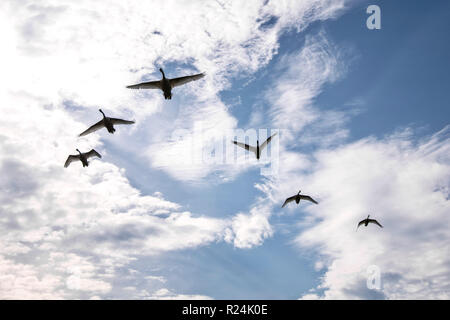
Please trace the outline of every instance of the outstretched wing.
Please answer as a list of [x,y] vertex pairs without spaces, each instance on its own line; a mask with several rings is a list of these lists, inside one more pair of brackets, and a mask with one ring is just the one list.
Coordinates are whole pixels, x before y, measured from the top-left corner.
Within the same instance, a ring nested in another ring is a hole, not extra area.
[[376,220],[374,219],[369,219],[369,223],[373,223],[376,224],[382,228],[384,227]]
[[80,160],[80,159],[79,155],[69,155],[64,165],[65,168],[67,168],[70,164],[71,163],[74,161],[76,161]]
[[169,81],[171,85],[172,88],[175,87],[185,84],[189,82],[197,80],[202,78],[206,75],[204,73],[200,73],[200,74],[193,75],[180,77],[171,79]]
[[273,135],[268,138],[265,142],[260,145],[260,150],[262,151],[268,144],[269,142],[270,144],[271,139],[278,133],[274,133]]
[[287,198],[282,206],[283,209],[288,203],[289,203],[295,200],[296,196],[292,196],[292,197]]
[[366,220],[363,220],[359,222],[356,230],[357,231],[360,226],[365,223]]
[[102,158],[100,157],[102,157],[98,152],[93,149],[92,150],[88,152],[85,154],[87,158],[94,157]]
[[243,143],[242,143],[235,141],[231,141],[235,144],[243,148],[245,148],[245,149],[253,152],[256,153],[256,148]]
[[80,134],[78,135],[80,136],[84,136],[88,134],[98,130],[105,126],[104,125],[103,119],[98,122],[90,127],[86,130]]
[[134,122],[136,121],[131,121],[125,120],[114,118],[110,118],[110,120],[113,125],[120,124],[125,124],[127,125],[136,123]]
[[160,80],[156,80],[158,81],[154,81],[139,83],[140,84],[130,85],[125,88],[134,89],[162,89]]
[[312,197],[305,195],[300,195],[300,198],[314,203],[317,204],[319,203],[312,198]]

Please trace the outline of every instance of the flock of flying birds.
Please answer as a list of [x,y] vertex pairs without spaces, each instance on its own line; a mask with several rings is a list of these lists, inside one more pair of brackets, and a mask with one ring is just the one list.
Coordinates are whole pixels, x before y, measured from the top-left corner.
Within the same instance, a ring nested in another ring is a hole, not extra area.
[[[170,79],[165,77],[165,74],[162,68],[158,69],[162,74],[162,79],[153,81],[144,82],[126,87],[130,89],[158,89],[162,90],[166,100],[170,100],[172,97],[172,88],[203,78],[206,74],[202,73]],[[78,135],[81,137],[96,131],[102,128],[106,128],[110,134],[114,134],[115,130],[114,125],[118,125],[122,124],[127,125],[133,124],[136,122],[115,118],[106,117],[103,111],[99,109],[103,116],[102,119]],[[77,149],[78,155],[69,155],[64,165],[67,168],[73,161],[81,161],[83,167],[87,167],[89,164],[88,159],[92,157],[102,157],[97,151],[93,149],[88,152],[83,153]],[[236,145],[254,153],[257,159],[259,160],[261,151],[267,146],[276,134],[276,132],[260,145],[258,139],[256,147],[243,143],[235,141],[231,141]],[[301,194],[301,189],[297,194],[286,199],[282,207],[283,209],[289,202],[295,201],[298,205],[301,200],[309,201],[315,204],[319,204],[310,196]],[[368,226],[369,222],[375,224],[382,228],[384,227],[375,219],[369,219],[370,215],[367,218],[359,222],[356,230],[362,225]]]
[[[172,95],[172,88],[197,80],[204,77],[204,73],[170,79],[165,77],[165,74],[162,68],[159,69],[162,74],[162,79],[160,80],[145,82],[134,85],[127,86],[127,88],[134,89],[159,89],[163,91],[165,99],[171,99]],[[124,124],[128,125],[136,123],[132,121],[115,118],[106,117],[103,111],[99,109],[104,118],[99,121],[80,134],[79,135],[80,137],[96,131],[102,128],[106,128],[110,134],[114,134],[115,130],[114,125]],[[68,167],[73,161],[82,161],[83,168],[89,166],[88,158],[95,157],[101,158],[101,155],[96,150],[92,149],[90,152],[83,153],[77,149],[75,150],[80,154],[76,155],[69,155],[65,163],[64,167]]]

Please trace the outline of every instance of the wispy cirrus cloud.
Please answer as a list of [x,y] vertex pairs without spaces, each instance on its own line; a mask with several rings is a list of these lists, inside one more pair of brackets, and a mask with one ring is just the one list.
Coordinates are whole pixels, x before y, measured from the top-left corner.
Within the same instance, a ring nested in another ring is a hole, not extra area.
[[[308,130],[316,130],[320,127],[342,125],[344,115],[335,111],[322,111],[314,105],[315,99],[322,91],[324,86],[329,83],[333,83],[344,75],[348,66],[348,61],[345,57],[350,55],[348,50],[333,43],[322,29],[318,34],[306,36],[304,45],[300,51],[282,56],[277,65],[279,72],[278,79],[266,93],[265,98],[270,106],[269,112],[271,116],[273,125],[279,128],[286,129],[290,135],[294,135],[302,131],[303,135],[308,134]],[[311,126],[306,130],[307,125]]]
[[[350,299],[446,299],[449,286],[447,250],[450,237],[445,213],[449,210],[448,196],[449,148],[448,127],[429,137],[418,139],[411,127],[379,139],[371,137],[348,143],[348,122],[359,110],[360,103],[344,110],[339,106],[325,111],[316,105],[316,100],[324,85],[340,79],[348,66],[338,58],[346,53],[328,39],[323,31],[316,36],[309,36],[300,51],[280,59],[278,78],[266,95],[274,124],[281,128],[288,128],[280,142],[279,170],[277,175],[270,175],[254,186],[265,194],[256,200],[247,218],[256,221],[263,219],[267,228],[252,233],[239,241],[249,246],[261,244],[264,238],[280,231],[279,226],[270,224],[274,215],[299,214],[298,226],[282,226],[283,231],[294,235],[293,245],[316,255],[317,272],[323,273],[321,285],[304,294],[301,298]],[[305,203],[280,209],[283,200],[300,190],[319,201],[319,205]],[[381,272],[381,291],[367,288],[368,269],[375,265]],[[385,229],[364,228],[355,233],[357,223],[369,214],[384,225]],[[261,212],[259,219],[254,217],[255,212]],[[243,221],[242,228],[249,224]]]
[[[120,113],[137,120],[138,134],[145,135],[146,144],[133,143],[134,148],[145,148],[149,157],[148,166],[166,171],[173,177],[180,180],[201,180],[217,170],[224,171],[219,166],[195,163],[181,170],[175,170],[172,155],[181,151],[199,156],[222,138],[219,132],[236,128],[236,121],[217,94],[229,86],[232,79],[247,76],[265,66],[277,52],[279,37],[284,30],[292,28],[302,30],[313,21],[335,18],[344,10],[344,1],[312,0],[299,4],[294,1],[281,3],[262,1],[250,1],[244,5],[234,2],[205,4],[201,2],[129,3],[117,1],[94,5],[81,2],[39,2],[29,1],[18,5],[13,2],[3,2],[4,33],[10,45],[4,52],[6,61],[13,62],[1,64],[5,77],[0,77],[0,81],[9,92],[22,92],[45,100],[47,104],[59,105],[68,102],[82,109],[88,108],[90,117],[78,110],[73,116],[91,120],[99,106],[114,114]],[[183,101],[174,98],[171,111],[164,104],[161,92],[151,91],[136,92],[124,88],[128,84],[160,77],[157,68],[171,64],[175,66],[165,71],[172,77],[203,70],[208,74],[203,80],[175,89],[175,96],[183,96]],[[195,127],[200,120],[202,124],[202,135],[210,138],[203,150],[191,147],[192,134],[196,134]],[[191,134],[174,144],[171,140],[174,132],[181,129],[189,130]],[[125,149],[130,142],[114,141]],[[235,169],[224,169],[230,176],[236,175]],[[162,109],[170,113],[169,119],[161,113]],[[156,131],[159,141],[152,141]],[[154,142],[149,147],[148,140]]]
[[322,91],[324,86],[337,80],[342,77],[348,67],[346,59],[340,59],[350,54],[341,47],[328,39],[326,32],[322,30],[318,33],[307,36],[304,44],[299,51],[279,57],[275,68],[277,75],[272,82],[268,84],[269,88],[264,95],[263,99],[267,107],[267,112],[271,120],[269,125],[281,129],[280,135],[277,139],[279,144],[272,161],[276,161],[276,170],[268,174],[263,174],[264,180],[255,184],[256,188],[263,192],[264,196],[257,199],[250,213],[246,214],[242,213],[241,218],[234,221],[234,229],[238,230],[250,228],[248,221],[253,221],[253,232],[241,232],[238,243],[245,248],[261,244],[263,239],[272,235],[274,231],[268,220],[274,213],[274,204],[278,207],[280,202],[300,189],[299,185],[292,187],[292,171],[299,172],[311,170],[313,159],[310,155],[298,152],[299,147],[326,147],[344,142],[348,134],[348,130],[345,126],[355,111],[351,110],[333,110],[325,111],[315,106],[315,101]]

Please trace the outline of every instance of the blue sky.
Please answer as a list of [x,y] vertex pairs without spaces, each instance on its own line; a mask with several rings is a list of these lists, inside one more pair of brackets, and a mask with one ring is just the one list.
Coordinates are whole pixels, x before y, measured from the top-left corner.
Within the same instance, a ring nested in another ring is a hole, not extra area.
[[[433,4],[418,3],[413,5],[400,1],[396,3],[379,1],[382,11],[382,30],[369,31],[365,24],[367,4],[355,6],[337,20],[316,23],[303,32],[288,31],[280,37],[280,48],[267,67],[257,72],[253,81],[242,89],[245,79],[237,82],[231,89],[221,92],[222,99],[227,103],[232,104],[237,95],[241,98],[241,105],[232,107],[232,113],[243,128],[248,123],[252,108],[259,106],[258,101],[262,91],[268,86],[267,77],[273,73],[280,56],[299,50],[303,44],[305,35],[324,29],[333,41],[352,48],[351,57],[352,61],[344,78],[327,86],[317,98],[315,105],[325,109],[347,109],[346,104],[357,101],[363,110],[350,120],[348,126],[350,133],[348,141],[356,140],[370,135],[381,137],[403,127],[411,126],[418,131],[418,137],[428,133],[438,131],[447,125],[450,118],[449,108],[445,108],[445,96],[449,89],[448,75],[450,71],[448,62],[449,43],[436,35],[429,37],[436,32],[445,33],[450,24],[444,17],[448,4],[444,2]],[[168,283],[176,288],[178,283],[184,282],[183,291],[201,292],[219,299],[234,297],[240,299],[293,299],[318,283],[321,272],[314,272],[312,252],[303,253],[291,246],[292,234],[278,234],[264,242],[263,246],[248,250],[237,250],[227,245],[215,244],[188,252],[177,253],[169,259],[182,267],[175,271],[176,280]],[[240,210],[247,210],[259,193],[253,186],[261,178],[258,168],[243,174],[231,183],[198,187],[185,186],[169,181],[165,194],[173,194],[179,202],[193,211],[215,216],[226,216]],[[301,217],[302,209],[298,208],[296,216],[274,218],[273,223],[293,224]],[[162,188],[156,184],[146,192],[152,193]],[[413,10],[402,10],[409,5]],[[197,279],[204,279],[199,285]],[[423,78],[430,80],[424,84]],[[149,177],[141,179],[147,182]]]
[[[11,44],[5,54],[15,58],[10,66],[5,64],[3,104],[7,115],[0,132],[2,185],[0,268],[4,276],[0,291],[1,298],[163,299],[182,298],[245,299],[394,299],[403,298],[448,299],[450,261],[445,256],[449,248],[448,217],[449,201],[449,111],[446,94],[450,91],[449,43],[450,5],[447,1],[378,1],[312,0],[282,4],[255,0],[242,8],[234,2],[207,5],[170,2],[155,11],[152,4],[115,4],[88,8],[69,2],[60,5],[27,3],[19,9],[13,2],[1,5],[5,33]],[[237,160],[224,164],[199,162],[198,158],[225,142],[230,148],[227,132],[239,129],[280,129],[270,148],[271,155],[258,162],[236,148]],[[170,77],[201,71],[207,74],[206,78],[173,90],[173,100],[164,100],[161,92],[125,90],[125,85],[160,78],[159,67]],[[77,140],[76,134],[99,119],[98,106],[109,115],[137,120],[134,127],[119,126],[114,136],[102,131]],[[102,161],[93,160],[86,170],[75,164],[62,171],[62,162],[77,148],[96,148],[103,156]],[[319,206],[303,202],[280,210],[284,199],[300,190],[318,200]],[[376,3],[381,9],[381,30],[368,30],[366,7]],[[354,226],[369,213],[386,225],[382,231],[369,227],[354,234]],[[373,290],[366,287],[367,268],[374,265],[381,270],[382,286]],[[277,162],[281,167],[272,175],[262,174],[260,169]],[[210,139],[198,149],[192,143],[202,134]],[[190,20],[190,31],[182,30],[182,19]],[[412,253],[405,250],[411,242],[415,244]],[[30,165],[26,158],[40,160]]]

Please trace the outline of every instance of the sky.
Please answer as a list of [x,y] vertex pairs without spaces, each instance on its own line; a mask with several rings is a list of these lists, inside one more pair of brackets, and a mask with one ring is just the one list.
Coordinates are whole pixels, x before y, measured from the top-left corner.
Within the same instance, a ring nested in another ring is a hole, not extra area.
[[[0,5],[0,31],[3,41],[0,63],[0,228],[0,299],[450,299],[450,110],[446,96],[450,90],[450,41],[450,5],[449,1],[315,0],[289,1],[166,1],[162,2],[106,1],[3,1]],[[127,85],[159,79],[161,66],[169,78],[205,71],[205,78],[174,89],[172,100],[165,100],[161,91],[125,89]],[[109,116],[136,121],[132,126],[117,126],[113,136],[103,129],[81,138],[77,135],[101,119],[100,108]],[[277,133],[259,160],[231,143],[234,138],[254,145]],[[83,153],[93,148],[103,155],[84,168],[79,162],[64,168],[64,161],[79,148]],[[368,29],[368,5],[378,5],[381,11],[381,29]],[[304,201],[281,208],[284,200],[300,191],[319,201],[318,205]],[[383,229],[373,226],[355,228],[369,214],[383,225]]]

